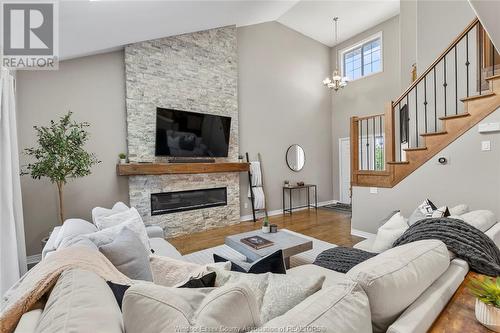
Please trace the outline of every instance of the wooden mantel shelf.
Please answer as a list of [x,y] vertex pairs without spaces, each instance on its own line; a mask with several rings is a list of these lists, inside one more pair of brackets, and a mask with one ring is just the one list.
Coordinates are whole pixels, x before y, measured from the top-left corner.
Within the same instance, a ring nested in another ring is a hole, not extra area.
[[222,162],[224,163],[135,163],[117,164],[117,174],[120,176],[149,175],[178,174],[192,174],[213,173],[236,172],[244,172],[249,170],[249,163],[244,163],[240,162],[230,163]]

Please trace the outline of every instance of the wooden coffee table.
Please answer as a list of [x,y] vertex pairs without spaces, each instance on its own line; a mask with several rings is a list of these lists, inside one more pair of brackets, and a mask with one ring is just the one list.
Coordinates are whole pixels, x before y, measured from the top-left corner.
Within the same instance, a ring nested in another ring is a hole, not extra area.
[[[283,252],[286,268],[290,268],[290,257],[297,254],[313,249],[312,240],[302,237],[296,235],[284,229],[274,233],[264,233],[260,230],[256,230],[225,237],[225,244],[245,256],[248,262],[256,261],[281,249]],[[243,238],[251,237],[253,236],[259,236],[275,243],[271,246],[257,250],[239,241]]]

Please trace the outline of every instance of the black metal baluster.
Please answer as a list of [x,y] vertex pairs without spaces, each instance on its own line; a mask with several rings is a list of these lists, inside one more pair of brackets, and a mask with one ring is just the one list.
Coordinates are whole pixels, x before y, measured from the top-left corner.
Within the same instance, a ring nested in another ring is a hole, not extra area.
[[425,133],[427,133],[427,103],[427,97],[426,80],[426,75],[424,78],[424,110],[425,128]]
[[482,72],[483,68],[482,63],[482,54],[483,42],[482,35],[483,35],[480,23],[478,23],[479,37],[479,90],[479,95],[483,94],[482,93]]
[[419,141],[418,134],[419,136],[418,125],[418,89],[417,91],[418,83],[415,87],[415,113],[416,119],[415,117],[416,131],[416,140],[415,147],[418,147],[419,145]]
[[447,116],[447,85],[446,68],[446,56],[445,54],[444,61],[444,81],[443,85],[444,89],[444,116]]
[[369,144],[370,146],[369,139],[369,121],[370,120],[366,119],[366,144],[367,162],[367,169],[370,170],[370,158],[369,153],[370,155]]
[[411,135],[410,134],[410,113],[409,96],[409,92],[406,96],[406,101],[407,109],[407,119],[404,121],[407,121],[407,139],[408,149],[410,146],[410,139]]
[[374,164],[374,170],[376,170],[376,130],[375,121],[375,117],[373,117],[373,144],[374,160],[373,158]]
[[469,97],[469,64],[470,66],[469,57],[469,41],[468,34],[470,33],[467,33],[466,36],[466,64],[465,62],[466,68],[466,97]]
[[363,137],[363,128],[362,130],[363,121],[361,120],[359,121],[358,122],[359,132],[360,144],[359,142],[360,150],[360,170],[363,170],[363,141],[362,143]]
[[436,74],[436,67],[434,67],[433,70],[434,91],[434,130],[436,133],[437,131],[437,93]]
[[457,55],[457,47],[455,44],[454,49],[455,67],[455,103],[456,115],[458,115],[458,74]]

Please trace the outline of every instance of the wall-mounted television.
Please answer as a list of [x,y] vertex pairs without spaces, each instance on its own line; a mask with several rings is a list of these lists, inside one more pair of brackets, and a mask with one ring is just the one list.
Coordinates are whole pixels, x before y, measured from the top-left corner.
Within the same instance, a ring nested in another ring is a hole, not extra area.
[[230,133],[231,117],[207,114],[178,110],[161,108],[157,108],[156,123],[156,133],[155,156],[182,157],[227,157],[228,153]]

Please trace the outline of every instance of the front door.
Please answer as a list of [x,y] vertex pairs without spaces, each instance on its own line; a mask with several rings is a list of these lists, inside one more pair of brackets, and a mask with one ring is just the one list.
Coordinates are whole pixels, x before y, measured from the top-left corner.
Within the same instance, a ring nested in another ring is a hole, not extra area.
[[339,173],[340,187],[340,199],[341,203],[351,204],[351,185],[350,150],[350,138],[340,138],[339,141],[339,167],[340,175]]

